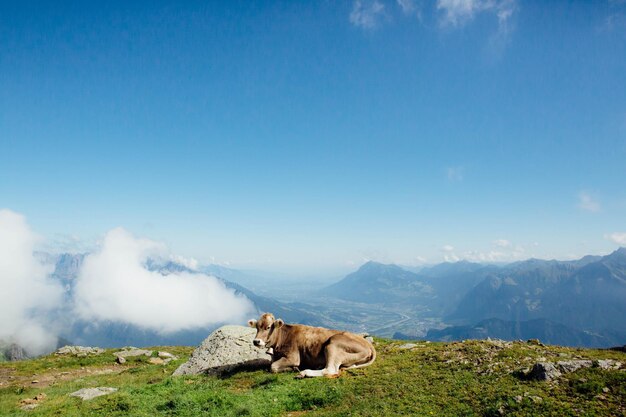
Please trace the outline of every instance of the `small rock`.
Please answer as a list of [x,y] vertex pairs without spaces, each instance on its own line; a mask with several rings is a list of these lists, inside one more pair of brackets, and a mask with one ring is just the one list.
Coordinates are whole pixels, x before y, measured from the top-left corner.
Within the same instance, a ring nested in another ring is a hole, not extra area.
[[530,396],[529,398],[535,403],[541,403],[543,402],[543,398],[542,398],[538,396]]
[[116,361],[117,363],[122,364],[126,363],[126,359],[125,358],[121,356],[117,356]]
[[31,384],[35,384],[39,383],[39,380],[35,380],[31,381]]
[[397,347],[399,348],[397,349],[411,349],[418,346],[417,344],[411,343],[406,343]]
[[517,403],[521,403],[523,399],[524,398],[520,395],[516,396],[515,395],[514,399]]
[[34,409],[40,405],[35,403],[33,404],[27,404],[23,405],[20,407],[22,410],[29,411]]
[[539,341],[541,340],[537,339],[528,339],[527,342],[528,344],[540,346],[544,346],[544,344]]
[[72,396],[80,398],[84,401],[87,401],[97,397],[110,394],[117,391],[117,388],[107,387],[97,387],[95,388],[84,388],[69,394],[69,396]]
[[179,358],[169,352],[163,351],[159,351],[157,356],[163,359],[167,359],[168,358],[174,360],[178,359]]
[[610,391],[611,390],[607,387],[605,387],[602,389],[603,393],[609,393]]
[[369,336],[366,336],[365,339],[366,340],[371,343],[372,343],[373,345],[374,341],[373,337]]

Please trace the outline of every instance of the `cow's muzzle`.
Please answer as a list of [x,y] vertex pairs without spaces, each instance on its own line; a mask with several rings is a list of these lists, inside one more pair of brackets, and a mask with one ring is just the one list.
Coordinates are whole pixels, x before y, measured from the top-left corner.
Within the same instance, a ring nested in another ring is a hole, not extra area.
[[253,342],[254,346],[260,347],[264,347],[265,346],[265,342],[260,339],[254,339]]

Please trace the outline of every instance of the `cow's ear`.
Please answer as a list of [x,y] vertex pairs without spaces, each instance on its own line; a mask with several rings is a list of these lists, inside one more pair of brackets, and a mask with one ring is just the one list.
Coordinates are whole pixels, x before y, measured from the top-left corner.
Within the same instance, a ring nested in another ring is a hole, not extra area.
[[275,321],[275,327],[278,328],[282,327],[285,324],[283,320],[281,319],[279,319]]
[[252,319],[248,321],[248,325],[249,327],[256,328],[257,320],[252,320]]

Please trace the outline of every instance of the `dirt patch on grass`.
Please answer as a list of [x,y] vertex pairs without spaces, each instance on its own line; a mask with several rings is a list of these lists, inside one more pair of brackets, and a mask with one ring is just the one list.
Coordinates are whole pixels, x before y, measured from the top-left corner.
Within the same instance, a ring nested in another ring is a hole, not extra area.
[[0,367],[0,388],[6,387],[6,386],[10,385],[10,382],[15,379],[14,373],[15,375],[16,369],[14,368],[4,367]]
[[64,371],[54,371],[38,374],[34,374],[29,376],[15,375],[15,368],[0,368],[0,387],[17,386],[40,388],[45,388],[58,382],[71,380],[87,376],[94,376],[108,374],[118,374],[129,368],[115,364],[102,367],[92,368],[83,368]]

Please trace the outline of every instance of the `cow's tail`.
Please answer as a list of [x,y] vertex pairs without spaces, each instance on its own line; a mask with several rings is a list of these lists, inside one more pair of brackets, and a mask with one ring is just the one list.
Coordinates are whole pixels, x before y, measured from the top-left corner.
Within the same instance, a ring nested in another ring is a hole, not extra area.
[[377,355],[374,347],[373,344],[368,341],[369,346],[370,344],[371,354],[371,358],[366,363],[355,365],[350,366],[348,369],[354,369],[366,367],[372,364],[375,360]]

